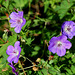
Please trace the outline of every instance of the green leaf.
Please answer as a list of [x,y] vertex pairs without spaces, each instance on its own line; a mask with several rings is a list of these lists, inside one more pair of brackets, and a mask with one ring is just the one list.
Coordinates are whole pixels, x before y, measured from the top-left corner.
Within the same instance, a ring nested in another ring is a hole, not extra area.
[[68,59],[72,57],[72,53],[69,53],[64,56]]
[[3,1],[3,5],[7,8],[8,8],[9,2],[9,0],[5,1]]
[[3,39],[6,43],[8,36],[8,35],[9,34],[5,33],[3,35]]
[[27,22],[26,20],[26,24],[22,27],[23,31],[26,27],[28,28],[30,26],[31,22],[31,20],[28,20]]
[[54,60],[50,60],[49,62],[50,66],[53,62],[54,64]]
[[40,48],[39,46],[35,46],[34,49],[35,50],[37,51],[41,49]]
[[14,0],[15,4],[16,2],[16,7],[21,7],[21,8],[25,6],[27,3],[28,5],[29,0]]
[[14,35],[9,37],[8,39],[8,43],[7,43],[0,48],[0,55],[6,56],[3,54],[6,53],[6,50],[9,45],[13,45],[17,40],[17,35],[16,34]]
[[56,71],[57,73],[56,69],[55,69],[52,67],[51,66],[48,70],[49,73],[53,75],[56,75]]
[[[6,67],[6,61],[8,56],[6,53],[7,48],[9,45],[13,45],[17,41],[17,35],[16,34],[12,36],[11,36],[8,38],[8,43],[5,44],[5,45],[2,46],[0,49],[0,55],[4,56],[2,57],[2,61],[1,64],[3,64],[3,67]],[[4,65],[5,65],[5,66]]]
[[2,1],[3,0],[0,0],[0,5]]
[[73,63],[75,63],[75,57],[72,58]]
[[75,66],[73,65],[72,64],[71,69],[73,73],[74,75],[75,73]]
[[44,68],[40,71],[42,71],[43,75],[48,75],[47,69]]
[[38,54],[38,52],[36,51],[31,53],[33,54],[30,56],[34,56]]
[[70,69],[67,68],[66,71],[71,75],[73,74]]
[[40,21],[38,19],[34,19],[34,25],[33,23],[32,27],[35,27],[39,25],[38,22]]
[[26,44],[30,45],[31,43],[34,39],[29,38],[27,39],[26,40]]
[[46,12],[49,6],[50,2],[46,0],[44,3],[44,14]]
[[71,19],[71,20],[75,20],[75,14]]
[[21,54],[24,55],[25,53],[23,49],[21,49]]
[[73,4],[71,1],[69,4],[67,0],[63,0],[61,3],[61,5],[56,7],[55,11],[57,12],[61,20],[65,15],[66,15],[69,9]]
[[41,71],[38,71],[38,75],[43,75]]

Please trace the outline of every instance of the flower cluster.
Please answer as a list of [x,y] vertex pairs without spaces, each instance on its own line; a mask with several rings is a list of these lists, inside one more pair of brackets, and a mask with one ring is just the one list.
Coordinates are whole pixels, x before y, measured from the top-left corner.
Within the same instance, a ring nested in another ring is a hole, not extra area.
[[75,37],[75,23],[72,21],[65,21],[62,25],[61,29],[62,35],[58,37],[52,37],[49,43],[51,45],[48,46],[48,50],[54,54],[57,53],[58,57],[59,55],[60,57],[65,55],[66,53],[66,49],[70,49],[72,45],[70,41],[67,40],[67,38],[72,39],[73,37],[74,35]]
[[[73,37],[74,35],[75,37],[75,23],[72,21],[65,21],[62,25],[61,29],[62,35],[58,37],[52,37],[50,41],[49,42],[50,45],[48,47],[49,51],[53,53],[53,54],[57,53],[58,57],[59,55],[60,57],[65,55],[66,53],[66,49],[70,49],[72,45],[70,41],[67,40],[67,38],[72,39]],[[9,45],[6,51],[6,52],[9,56],[7,59],[7,61],[11,64],[7,64],[11,67],[12,67],[12,72],[16,74],[14,75],[18,75],[18,72],[16,72],[16,68],[14,67],[13,62],[16,63],[18,62],[21,50],[20,43],[19,41],[16,41],[14,45],[14,47],[11,45]],[[18,11],[18,13],[14,12],[11,13],[9,17],[11,18],[9,21],[11,24],[12,29],[14,27],[16,28],[14,29],[16,33],[20,33],[21,30],[24,25],[25,25],[26,21],[23,17],[23,11]]]
[[[9,45],[6,51],[6,52],[9,56],[7,59],[7,61],[11,64],[7,64],[11,67],[12,67],[12,72],[16,74],[14,75],[18,75],[18,72],[16,72],[16,68],[14,67],[13,62],[16,63],[18,62],[21,50],[20,43],[19,41],[16,41],[14,47],[11,45]],[[15,27],[15,29],[14,29],[16,33],[20,33],[21,30],[24,25],[25,25],[26,21],[23,17],[23,11],[18,11],[18,13],[14,12],[11,13],[9,17],[12,18],[8,21],[11,23],[11,27]]]

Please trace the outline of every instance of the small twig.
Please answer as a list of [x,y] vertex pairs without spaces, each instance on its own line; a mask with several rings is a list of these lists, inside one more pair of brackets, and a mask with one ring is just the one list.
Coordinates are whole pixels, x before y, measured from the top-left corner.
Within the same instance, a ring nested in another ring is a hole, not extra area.
[[22,66],[20,61],[18,61],[20,65],[22,70],[23,70],[24,74],[25,75],[26,75],[25,70],[24,72],[23,66]]
[[30,59],[26,57],[27,61],[28,59],[33,65],[33,63]]
[[44,40],[45,44],[46,42],[47,48],[49,46],[47,40]]
[[19,63],[15,63],[15,65],[13,66],[15,66]]
[[49,50],[49,55],[50,57],[51,53]]
[[3,46],[5,44],[0,44],[0,46]]
[[30,16],[30,9],[31,5],[30,0],[29,1],[29,7],[28,16]]
[[[33,67],[34,66],[36,66],[38,65],[35,65],[31,66],[28,67],[22,69],[24,69],[28,69]],[[21,69],[19,69],[19,70],[23,70]]]
[[24,61],[26,61],[26,58],[22,55],[21,54],[19,58],[22,57],[24,58]]
[[5,42],[1,37],[0,39],[1,41],[5,43]]
[[[44,40],[45,44],[46,42],[47,48],[49,46],[47,40]],[[49,55],[50,57],[51,53],[49,50]]]
[[0,20],[7,20],[9,18],[0,18]]
[[33,64],[33,62],[28,58],[21,55],[20,56],[20,57],[24,57],[23,58],[28,60],[29,61]]

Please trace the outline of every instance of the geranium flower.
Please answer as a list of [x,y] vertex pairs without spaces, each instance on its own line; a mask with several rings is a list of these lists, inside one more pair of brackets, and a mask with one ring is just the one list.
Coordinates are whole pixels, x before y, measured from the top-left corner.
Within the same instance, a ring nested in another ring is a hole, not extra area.
[[16,69],[13,64],[7,64],[12,68],[12,72],[16,74],[14,75],[18,75],[18,72],[16,72]]
[[62,35],[58,37],[52,37],[49,43],[50,44],[48,48],[50,52],[54,53],[53,54],[57,53],[58,56],[64,56],[66,52],[66,49],[70,49],[72,45],[67,39],[67,37],[63,35]]
[[18,62],[21,50],[20,43],[21,42],[17,41],[14,46],[14,47],[11,45],[9,45],[6,51],[6,52],[9,56],[7,59],[8,62],[11,63],[13,62],[16,63]]
[[11,13],[9,17],[12,18],[8,21],[11,23],[11,27],[15,27],[15,31],[16,33],[20,33],[22,27],[25,25],[26,21],[23,17],[23,11],[18,11],[18,13],[14,12]]
[[70,39],[74,38],[72,37],[75,36],[75,23],[72,21],[65,21],[62,25],[61,31],[63,35],[65,35]]

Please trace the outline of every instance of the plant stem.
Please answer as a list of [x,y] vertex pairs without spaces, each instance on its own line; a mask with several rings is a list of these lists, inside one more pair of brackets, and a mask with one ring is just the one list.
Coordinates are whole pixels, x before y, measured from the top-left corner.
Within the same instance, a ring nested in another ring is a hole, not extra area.
[[[27,69],[33,67],[33,66],[37,66],[38,65],[35,65],[31,66],[30,66],[22,69]],[[20,69],[18,70],[23,70],[21,69]]]
[[29,9],[28,16],[30,16],[30,9],[31,5],[30,0],[29,1]]
[[26,57],[27,61],[28,59],[33,65],[33,63],[30,59]]
[[7,20],[9,18],[0,18],[0,20]]
[[5,43],[5,42],[1,37],[0,39],[1,41]]
[[24,57],[23,58],[28,60],[29,61],[33,64],[33,62],[28,58],[21,55],[20,56],[20,57]]
[[19,66],[20,64],[22,71],[23,69],[24,75],[26,75],[26,74],[20,61],[19,62]]
[[0,44],[0,46],[3,46],[5,44]]

